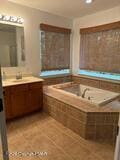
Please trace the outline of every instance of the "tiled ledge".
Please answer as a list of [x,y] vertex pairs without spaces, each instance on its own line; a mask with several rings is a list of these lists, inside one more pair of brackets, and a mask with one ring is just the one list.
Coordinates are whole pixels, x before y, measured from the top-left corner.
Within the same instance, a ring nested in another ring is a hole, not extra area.
[[67,77],[72,75],[69,73],[65,74],[61,74],[55,75],[44,76],[40,76],[40,77],[45,79],[54,78]]
[[118,80],[114,80],[103,78],[95,77],[84,75],[77,74],[73,74],[72,76],[86,78],[91,79],[95,80],[93,79],[98,80],[108,82],[119,84],[120,84],[120,81]]
[[73,74],[72,79],[73,82],[82,84],[94,87],[106,90],[110,90],[111,91],[120,93],[120,83],[119,83],[115,81],[111,81],[98,78],[89,77],[89,76],[78,75],[74,75]]
[[69,75],[61,75],[53,77],[43,77],[44,81],[44,85],[50,85],[62,83],[69,82],[73,81],[72,80],[72,78],[71,74],[67,74]]

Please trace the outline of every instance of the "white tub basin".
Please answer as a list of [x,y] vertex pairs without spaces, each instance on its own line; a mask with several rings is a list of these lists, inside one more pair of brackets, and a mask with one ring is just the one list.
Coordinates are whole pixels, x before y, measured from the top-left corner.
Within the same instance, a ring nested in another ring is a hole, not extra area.
[[[98,106],[104,105],[114,100],[114,99],[118,99],[116,98],[120,97],[120,94],[115,92],[112,92],[107,90],[99,89],[97,88],[84,85],[80,85],[72,83],[70,84],[71,83],[66,83],[68,84],[56,85],[55,88],[60,89],[66,92],[69,92],[69,94],[72,94],[76,96],[82,100],[85,101],[92,103],[96,105],[100,105]],[[85,93],[84,98],[82,97],[83,93],[87,87],[88,90]]]

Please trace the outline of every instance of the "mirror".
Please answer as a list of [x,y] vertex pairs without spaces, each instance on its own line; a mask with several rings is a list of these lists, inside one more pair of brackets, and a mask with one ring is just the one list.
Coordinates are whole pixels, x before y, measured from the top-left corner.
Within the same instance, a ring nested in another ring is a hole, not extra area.
[[24,66],[25,64],[25,56],[24,39],[24,28],[20,26],[11,25],[7,24],[2,24],[1,22],[0,27],[0,63],[2,67],[11,67]]

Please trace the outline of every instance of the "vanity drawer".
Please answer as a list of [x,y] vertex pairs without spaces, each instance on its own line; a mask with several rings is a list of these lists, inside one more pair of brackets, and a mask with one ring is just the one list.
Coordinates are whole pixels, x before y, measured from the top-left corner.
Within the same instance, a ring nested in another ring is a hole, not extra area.
[[42,82],[35,82],[37,83],[33,83],[29,84],[29,89],[42,89]]
[[22,92],[28,90],[28,84],[24,84],[20,85],[16,85],[11,87],[11,94],[15,93],[19,92],[17,93]]

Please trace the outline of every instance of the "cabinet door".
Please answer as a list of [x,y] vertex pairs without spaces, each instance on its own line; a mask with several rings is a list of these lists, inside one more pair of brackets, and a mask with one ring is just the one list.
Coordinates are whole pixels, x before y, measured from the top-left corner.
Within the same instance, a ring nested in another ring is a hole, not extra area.
[[14,85],[11,89],[11,103],[13,115],[13,117],[15,117],[23,115],[28,112],[28,85],[16,85],[15,87]]
[[8,119],[12,118],[12,111],[11,104],[10,93],[10,89],[11,88],[7,87],[3,89],[4,101],[4,106],[6,119]]
[[42,100],[43,94],[42,87],[42,83],[33,83],[29,85],[29,111],[33,111],[38,110],[42,108]]

